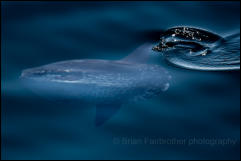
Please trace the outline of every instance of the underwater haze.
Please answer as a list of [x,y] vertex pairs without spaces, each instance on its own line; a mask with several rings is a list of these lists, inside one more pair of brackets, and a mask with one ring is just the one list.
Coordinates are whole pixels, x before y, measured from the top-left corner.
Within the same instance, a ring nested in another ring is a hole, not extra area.
[[[158,65],[170,74],[171,78],[168,90],[161,92],[154,97],[130,102],[123,98],[121,108],[110,118],[100,126],[95,126],[96,108],[93,99],[93,104],[80,101],[57,100],[41,95],[27,88],[20,82],[19,78],[24,70],[56,62],[77,59],[100,59],[113,61],[122,59],[129,55],[137,48],[147,42],[153,43],[153,47],[158,44],[161,34],[168,29],[177,26],[186,26],[203,29],[224,37],[240,32],[240,2],[190,2],[144,2],[131,1],[101,2],[41,2],[1,2],[1,120],[1,159],[5,160],[44,159],[67,159],[71,160],[82,159],[170,159],[197,159],[228,159],[235,160],[240,159],[240,70],[210,71],[202,71],[182,68],[167,61],[160,52],[153,52],[152,64]],[[236,54],[232,53],[240,68],[240,47]],[[130,74],[130,81],[140,79]],[[240,45],[240,34],[235,43]],[[135,70],[138,66],[128,67]],[[212,65],[212,60],[207,63]],[[160,77],[164,74],[160,72]],[[124,94],[129,92],[124,90]],[[127,82],[123,81],[121,85]]]

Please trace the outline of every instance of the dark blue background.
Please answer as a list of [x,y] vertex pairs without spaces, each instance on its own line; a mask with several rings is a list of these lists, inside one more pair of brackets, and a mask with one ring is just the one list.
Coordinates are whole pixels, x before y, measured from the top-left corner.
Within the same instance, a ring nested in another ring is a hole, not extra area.
[[[203,72],[187,70],[176,68],[160,60],[156,61],[168,70],[173,77],[169,91],[155,98],[131,104],[124,105],[116,115],[104,125],[98,128],[94,126],[95,109],[93,105],[70,103],[58,103],[46,100],[21,87],[17,80],[23,69],[63,60],[88,58],[118,60],[129,54],[137,47],[146,41],[154,40],[158,37],[160,32],[170,27],[184,25],[203,28],[219,34],[224,35],[240,30],[240,2],[2,2],[1,71],[2,138],[2,159],[240,159],[240,72]],[[237,144],[224,146],[196,145],[192,146],[184,145],[122,145],[114,142],[116,138],[135,138],[149,137],[160,138],[203,138],[216,140],[226,138],[239,140]]]

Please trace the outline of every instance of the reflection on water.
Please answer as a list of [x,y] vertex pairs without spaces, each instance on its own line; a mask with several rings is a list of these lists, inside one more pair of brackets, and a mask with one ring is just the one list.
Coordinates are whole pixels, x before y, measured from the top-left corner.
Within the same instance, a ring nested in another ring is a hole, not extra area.
[[207,31],[195,28],[189,27],[175,27],[177,28],[172,28],[164,32],[158,45],[153,48],[153,50],[158,51],[163,53],[167,60],[175,65],[186,68],[190,69],[203,70],[215,70],[213,71],[222,70],[240,70],[240,33],[235,33],[230,35],[223,38],[220,36]]
[[[62,2],[58,3],[46,2],[24,2],[20,3],[14,2],[4,2],[2,8],[2,41],[1,69],[2,141],[2,159],[9,159],[240,159],[240,71],[204,72],[177,68],[169,64],[157,52],[155,61],[169,72],[172,77],[169,90],[154,98],[126,104],[105,124],[97,128],[93,123],[96,111],[94,105],[77,102],[64,101],[60,102],[51,101],[35,94],[21,86],[18,81],[21,71],[25,69],[64,60],[77,59],[95,59],[118,60],[128,55],[139,46],[150,39],[152,31],[163,31],[174,26],[194,26],[212,31],[225,38],[229,35],[240,29],[240,2],[105,2],[101,3],[93,2]],[[136,144],[131,144],[126,138],[130,140],[141,138],[157,138],[167,141],[171,139],[184,139],[191,144],[145,144],[140,141]],[[227,144],[212,143],[221,140]],[[205,140],[200,145],[200,139]],[[199,141],[193,142],[194,137]],[[238,41],[230,37],[230,40]]]

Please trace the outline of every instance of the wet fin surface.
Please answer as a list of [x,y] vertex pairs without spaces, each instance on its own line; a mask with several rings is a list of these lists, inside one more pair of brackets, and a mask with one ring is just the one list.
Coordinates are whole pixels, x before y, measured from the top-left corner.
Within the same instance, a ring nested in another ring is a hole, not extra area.
[[108,120],[120,109],[121,105],[122,104],[114,103],[102,103],[104,104],[100,104],[96,105],[96,113],[95,124],[97,127],[102,125]]

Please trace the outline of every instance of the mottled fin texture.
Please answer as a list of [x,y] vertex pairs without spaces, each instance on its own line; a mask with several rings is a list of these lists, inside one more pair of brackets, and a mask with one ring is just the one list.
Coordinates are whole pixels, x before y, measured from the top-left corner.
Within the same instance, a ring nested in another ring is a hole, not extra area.
[[152,51],[153,44],[151,43],[145,43],[139,47],[129,55],[122,59],[121,61],[131,62],[136,63],[145,63],[149,60],[150,56],[150,55]]
[[100,104],[96,105],[96,117],[95,124],[97,127],[102,125],[108,120],[120,109],[121,105],[122,104],[118,104],[110,103],[111,104],[105,103],[107,104]]

